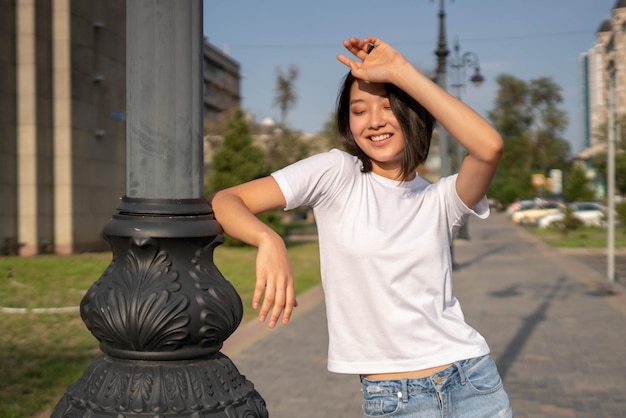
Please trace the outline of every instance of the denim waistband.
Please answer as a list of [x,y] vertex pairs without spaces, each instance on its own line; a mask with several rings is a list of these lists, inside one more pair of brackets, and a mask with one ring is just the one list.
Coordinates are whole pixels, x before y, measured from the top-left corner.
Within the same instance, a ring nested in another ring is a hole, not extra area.
[[458,382],[465,383],[466,379],[464,370],[481,360],[484,356],[462,360],[453,363],[445,369],[426,377],[418,378],[383,380],[369,380],[361,374],[360,379],[364,387],[371,387],[371,390],[381,394],[392,394],[399,393],[432,391],[437,387],[441,387]]

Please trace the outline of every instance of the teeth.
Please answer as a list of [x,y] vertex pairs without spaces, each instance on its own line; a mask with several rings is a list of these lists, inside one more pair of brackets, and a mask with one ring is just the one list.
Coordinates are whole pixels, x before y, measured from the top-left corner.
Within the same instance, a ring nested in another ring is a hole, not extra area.
[[388,134],[382,134],[384,135],[379,135],[370,137],[371,140],[375,142],[381,141],[390,137],[392,135]]

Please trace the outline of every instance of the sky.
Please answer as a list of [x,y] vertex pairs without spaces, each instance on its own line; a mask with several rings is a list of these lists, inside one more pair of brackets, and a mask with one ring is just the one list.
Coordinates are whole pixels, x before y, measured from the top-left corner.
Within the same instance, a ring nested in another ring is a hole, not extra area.
[[[440,0],[334,0],[297,1],[291,0],[204,0],[204,34],[210,42],[240,64],[242,108],[260,121],[267,116],[279,121],[280,111],[274,103],[277,70],[285,73],[291,64],[299,67],[299,75],[294,85],[298,100],[288,114],[286,123],[292,129],[313,133],[321,131],[333,111],[341,79],[347,73],[347,67],[337,61],[335,55],[347,53],[341,42],[351,36],[361,37],[375,36],[393,46],[421,71],[430,74],[436,69]],[[478,56],[481,73],[486,81],[478,88],[468,81],[460,94],[463,100],[485,117],[493,109],[497,91],[496,78],[503,73],[528,82],[541,77],[550,77],[562,90],[563,102],[560,108],[566,112],[569,123],[563,137],[570,142],[573,154],[583,148],[582,89],[580,54],[589,50],[596,42],[596,33],[602,22],[611,17],[616,0],[444,0],[447,46],[450,51],[458,39],[461,54],[468,52]],[[467,79],[474,73],[471,67],[465,67]]]

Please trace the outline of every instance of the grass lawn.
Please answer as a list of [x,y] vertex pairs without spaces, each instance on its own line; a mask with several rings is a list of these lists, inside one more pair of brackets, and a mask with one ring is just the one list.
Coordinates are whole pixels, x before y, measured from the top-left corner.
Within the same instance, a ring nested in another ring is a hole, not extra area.
[[[607,232],[606,228],[592,227],[582,228],[578,230],[571,231],[566,234],[552,228],[542,229],[530,227],[526,229],[534,235],[542,239],[544,242],[553,247],[572,248],[607,248]],[[626,235],[623,229],[615,229],[615,248],[626,248]]]
[[[0,418],[24,418],[46,409],[52,409],[66,390],[67,386],[77,380],[85,371],[93,359],[100,354],[97,341],[86,328],[77,311],[66,313],[34,313],[31,309],[62,307],[77,307],[86,291],[100,276],[110,262],[110,253],[63,256],[0,257],[0,307],[19,309],[12,312],[5,310],[0,313],[0,351],[2,355],[0,365]],[[254,286],[256,249],[249,247],[237,248],[221,246],[215,250],[214,261],[218,268],[240,293],[244,306],[244,322],[257,316],[251,307],[251,299]],[[319,284],[320,278],[318,247],[317,242],[292,244],[288,248],[295,274],[296,293],[299,294]]]

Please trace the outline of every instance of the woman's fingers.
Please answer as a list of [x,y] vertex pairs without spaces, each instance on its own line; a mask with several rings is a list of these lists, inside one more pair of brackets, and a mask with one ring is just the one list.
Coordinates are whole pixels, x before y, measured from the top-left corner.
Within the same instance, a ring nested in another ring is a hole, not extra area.
[[263,295],[263,301],[260,308],[258,319],[261,322],[268,321],[268,326],[273,328],[277,324],[279,320],[284,324],[288,323],[294,308],[297,304],[292,279],[286,277],[281,280],[266,280],[261,279],[257,281],[253,298],[253,306],[256,310],[260,302],[261,295]]

